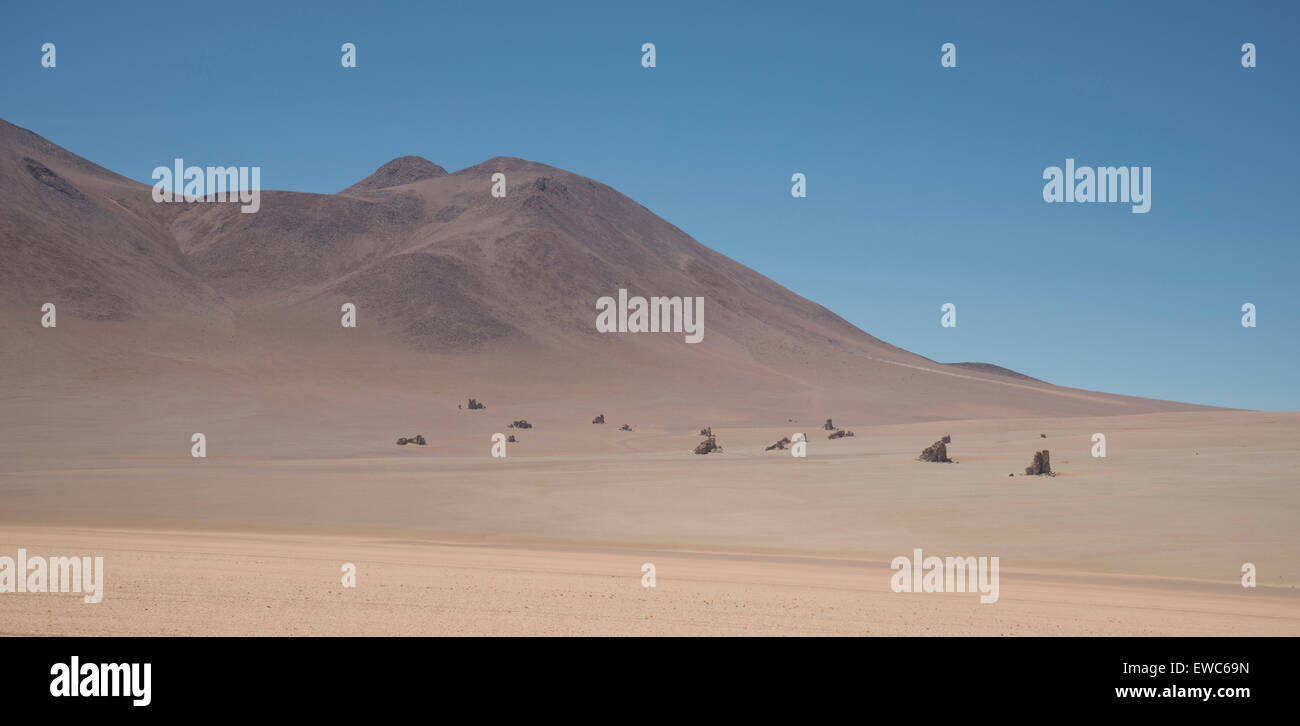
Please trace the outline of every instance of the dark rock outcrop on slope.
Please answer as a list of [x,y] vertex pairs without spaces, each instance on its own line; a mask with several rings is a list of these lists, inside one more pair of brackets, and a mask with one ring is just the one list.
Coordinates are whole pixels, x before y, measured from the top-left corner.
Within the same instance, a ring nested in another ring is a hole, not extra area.
[[73,200],[84,201],[85,197],[76,187],[45,166],[30,158],[25,157],[21,160],[34,179],[66,195]]

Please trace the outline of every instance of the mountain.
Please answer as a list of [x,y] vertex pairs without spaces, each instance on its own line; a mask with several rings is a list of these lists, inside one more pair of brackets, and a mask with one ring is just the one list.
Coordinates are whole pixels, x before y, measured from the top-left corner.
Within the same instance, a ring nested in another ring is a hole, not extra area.
[[370,176],[340,192],[346,194],[393,187],[448,175],[446,170],[440,166],[420,157],[414,156],[403,156],[386,163]]
[[153,204],[149,188],[82,159],[32,133],[0,120],[0,188],[6,200],[0,210],[0,300],[28,307],[34,300],[63,302],[68,312],[87,319],[120,320],[167,310],[192,311],[220,306],[217,296],[182,253],[168,226],[174,215],[165,206]]
[[[1195,406],[1058,387],[988,363],[941,364],[881,341],[824,308],[704,245],[609,186],[551,166],[502,156],[452,173],[419,157],[400,157],[336,195],[263,190],[258,212],[242,214],[238,203],[154,203],[150,188],[95,165],[25,130],[0,120],[0,301],[4,364],[35,377],[77,374],[145,381],[157,392],[185,386],[181,380],[220,381],[233,401],[243,394],[260,415],[293,419],[299,410],[364,390],[404,411],[413,395],[449,403],[486,390],[498,401],[581,402],[595,413],[608,401],[663,426],[723,421],[761,425],[834,416],[858,424],[964,418],[1104,415],[1189,410]],[[681,334],[601,334],[595,329],[596,301],[624,289],[632,295],[704,298],[704,338],[688,345]],[[58,304],[58,333],[39,328],[39,309],[45,301]],[[339,323],[344,302],[357,306],[357,329],[344,329]],[[495,173],[506,175],[506,197],[490,194]],[[28,385],[18,374],[8,384]]]

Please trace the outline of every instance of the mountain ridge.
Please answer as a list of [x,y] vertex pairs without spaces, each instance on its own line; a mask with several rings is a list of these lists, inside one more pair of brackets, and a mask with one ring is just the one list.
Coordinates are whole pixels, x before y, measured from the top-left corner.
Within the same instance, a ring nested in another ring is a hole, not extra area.
[[[0,211],[3,300],[13,310],[57,299],[73,317],[142,325],[173,317],[187,325],[215,326],[251,346],[312,348],[338,345],[340,305],[353,302],[378,360],[410,354],[480,358],[484,364],[513,359],[530,362],[530,380],[565,386],[624,367],[665,385],[718,392],[723,385],[748,406],[754,390],[776,399],[793,396],[875,402],[888,420],[970,415],[979,410],[996,416],[1124,413],[1200,407],[1061,388],[990,363],[943,364],[882,341],[827,309],[708,247],[606,184],[542,163],[502,155],[451,173],[422,157],[400,156],[336,195],[263,190],[259,212],[244,215],[235,203],[153,203],[148,186],[115,174],[7,122],[0,130],[0,190],[18,202]],[[705,337],[699,345],[685,345],[679,335],[597,333],[594,301],[622,290],[633,296],[704,297]],[[506,174],[506,197],[490,194],[496,172]]]

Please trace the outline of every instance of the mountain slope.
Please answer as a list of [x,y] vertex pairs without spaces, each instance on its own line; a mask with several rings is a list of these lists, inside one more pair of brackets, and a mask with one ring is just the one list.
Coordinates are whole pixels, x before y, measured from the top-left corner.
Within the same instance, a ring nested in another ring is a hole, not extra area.
[[[480,386],[502,397],[541,400],[567,396],[640,396],[657,406],[752,421],[837,410],[859,412],[861,421],[884,422],[949,418],[1140,413],[1196,407],[1061,388],[988,364],[941,364],[878,340],[826,309],[710,249],[607,185],[543,164],[502,156],[450,174],[418,156],[397,158],[366,179],[333,196],[264,190],[258,213],[242,214],[236,203],[153,203],[149,187],[118,176],[10,124],[0,125],[0,192],[13,201],[0,212],[4,325],[28,337],[41,303],[50,300],[79,322],[98,320],[118,324],[110,341],[128,370],[144,354],[227,374],[275,364],[267,378],[307,369],[324,380],[365,370],[382,386],[402,386],[381,371],[459,370],[457,390],[429,392],[458,398]],[[596,299],[628,295],[703,297],[705,339],[688,345],[681,333],[601,334],[595,329]],[[348,331],[338,325],[342,303],[356,304],[359,328]],[[500,199],[490,193],[494,173],[505,174],[508,194]]]
[[0,301],[31,306],[35,300],[61,303],[65,312],[90,319],[121,320],[143,314],[221,309],[222,301],[196,271],[166,229],[167,211],[152,202],[150,188],[108,171],[74,155],[36,135],[0,120],[0,186],[5,200],[0,215]]

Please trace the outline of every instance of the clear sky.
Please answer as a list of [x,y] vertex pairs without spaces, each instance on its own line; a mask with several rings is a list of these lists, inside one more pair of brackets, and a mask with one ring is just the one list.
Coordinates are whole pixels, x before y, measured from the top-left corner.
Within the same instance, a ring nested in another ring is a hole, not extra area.
[[[838,2],[435,2],[7,3],[0,25],[0,116],[119,173],[151,184],[150,171],[178,156],[195,165],[261,165],[263,188],[335,193],[397,155],[419,154],[453,171],[498,155],[518,156],[561,167],[612,185],[701,241],[837,312],[874,336],[940,361],[991,361],[1064,386],[1245,408],[1300,410],[1296,266],[1300,259],[1300,3],[1290,2]],[[1124,204],[1046,204],[1042,171],[1069,158],[1084,166],[1152,166],[1152,210],[1136,215]],[[358,68],[342,69],[340,45],[356,43]],[[940,46],[957,44],[957,68],[940,67]],[[940,305],[957,304],[957,328],[940,326]],[[790,197],[794,172],[807,174],[808,198]],[[641,67],[641,45],[656,43],[657,68]],[[42,68],[40,47],[56,43],[57,68]],[[1244,302],[1257,305],[1258,327],[1240,325]],[[1241,67],[1244,42],[1257,45],[1257,68]]]

